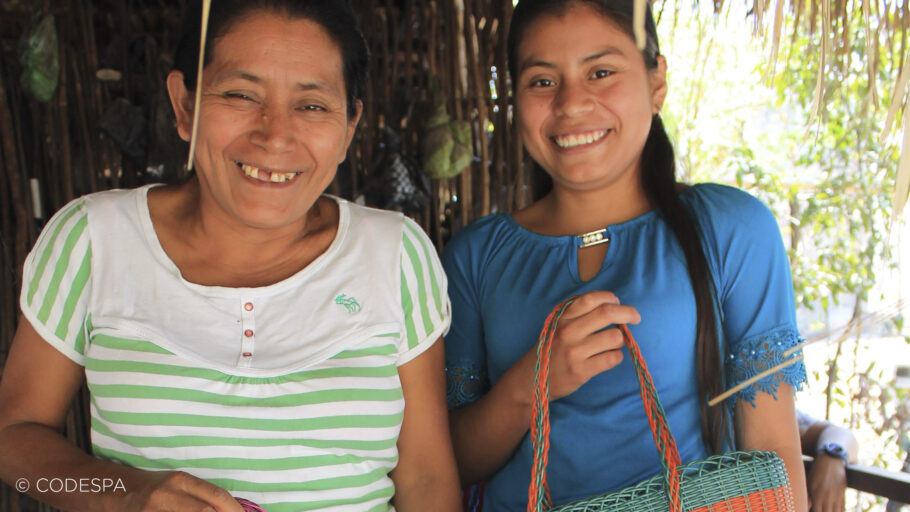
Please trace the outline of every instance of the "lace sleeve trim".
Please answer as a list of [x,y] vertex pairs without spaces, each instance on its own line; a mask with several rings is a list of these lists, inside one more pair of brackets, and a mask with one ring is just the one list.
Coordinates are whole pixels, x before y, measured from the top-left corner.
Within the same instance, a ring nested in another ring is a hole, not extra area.
[[[803,341],[797,330],[791,327],[783,327],[764,334],[746,339],[739,343],[735,350],[726,356],[725,367],[728,387],[733,387],[771,368],[802,354],[801,349],[785,356],[786,351]],[[781,383],[789,384],[796,390],[801,389],[801,384],[807,381],[806,369],[803,361],[798,361],[752,384],[735,394],[728,402],[731,409],[735,406],[737,399],[743,399],[755,407],[755,397],[759,391],[767,393],[777,399],[776,393]]]
[[467,362],[447,366],[446,370],[447,382],[447,403],[449,408],[455,408],[470,404],[478,400],[489,388],[489,380],[485,370],[473,363]]

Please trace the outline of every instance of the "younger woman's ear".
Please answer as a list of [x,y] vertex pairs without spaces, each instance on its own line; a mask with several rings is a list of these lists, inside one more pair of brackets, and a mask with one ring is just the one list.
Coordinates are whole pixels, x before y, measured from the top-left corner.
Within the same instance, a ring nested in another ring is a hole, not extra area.
[[166,84],[171,104],[174,111],[177,124],[178,135],[185,141],[189,142],[191,137],[195,99],[193,94],[185,86],[183,73],[177,70],[171,70],[167,76]]
[[657,67],[650,71],[650,82],[652,102],[652,114],[657,114],[659,113],[666,98],[667,92],[666,72],[667,68],[666,60],[663,55],[657,55]]

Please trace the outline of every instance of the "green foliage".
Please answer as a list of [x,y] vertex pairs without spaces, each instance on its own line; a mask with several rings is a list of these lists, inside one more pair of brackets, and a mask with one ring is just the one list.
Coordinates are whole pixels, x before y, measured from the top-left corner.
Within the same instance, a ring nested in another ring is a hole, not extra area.
[[[899,64],[888,60],[892,54],[883,31],[873,29],[882,21],[865,19],[859,2],[846,2],[848,26],[834,26],[833,50],[846,58],[830,59],[822,74],[825,88],[818,112],[813,112],[821,53],[821,32],[804,25],[781,37],[780,57],[773,80],[761,82],[768,75],[768,44],[749,40],[748,29],[740,31],[738,41],[724,32],[723,26],[743,22],[744,16],[735,3],[728,3],[721,14],[677,12],[671,2],[665,2],[662,50],[670,53],[668,113],[662,113],[675,139],[684,178],[696,181],[706,180],[733,183],[763,200],[777,214],[787,244],[798,307],[827,312],[840,302],[857,305],[853,314],[863,316],[862,306],[875,300],[885,271],[895,264],[888,246],[893,193],[899,150],[895,139],[883,145],[880,138]],[[897,388],[893,378],[874,363],[859,368],[855,362],[863,357],[863,339],[842,340],[828,348],[827,363],[810,369],[810,388],[824,391],[832,421],[842,421],[858,431],[874,432],[869,453],[877,458],[860,462],[898,470],[907,446],[894,450],[908,434],[908,392]],[[870,35],[882,61],[872,76],[864,60]],[[859,498],[859,509],[874,509],[875,497]],[[749,46],[763,57],[753,65],[748,53],[736,53]],[[902,333],[903,317],[890,319],[895,332]],[[792,17],[784,25],[793,27]]]
[[[887,91],[896,79],[893,66],[882,66],[874,76],[844,60],[823,70],[824,91],[819,112],[812,112],[821,55],[820,34],[804,30],[783,43],[782,54],[789,56],[778,65],[779,72],[774,81],[778,108],[794,113],[796,119],[803,120],[803,128],[795,124],[777,136],[779,147],[789,148],[790,167],[782,169],[765,169],[748,150],[738,152],[728,162],[741,186],[745,186],[768,203],[788,210],[789,248],[797,304],[826,311],[842,297],[863,305],[876,287],[877,273],[893,264],[888,243],[893,191],[899,151],[896,145],[883,146],[880,140],[888,97],[878,106],[872,100],[872,90]],[[875,432],[874,438],[866,441],[866,448],[899,446],[907,431],[907,407],[899,407],[906,395],[873,361],[864,368],[856,366],[862,342],[858,337],[852,354],[844,351],[843,339],[829,356],[824,377],[829,416],[834,410],[850,428]],[[834,50],[863,56],[867,41],[859,6],[850,26],[845,27],[849,47],[839,47]],[[903,450],[873,450],[874,458],[863,463],[894,468]],[[856,498],[859,509],[869,510],[879,507],[882,499],[865,494]],[[895,319],[894,325],[901,329],[903,319]],[[841,367],[853,360],[853,368]]]
[[[868,74],[830,65],[823,74],[826,85],[821,111],[805,133],[794,129],[784,135],[792,144],[793,176],[788,177],[800,183],[795,195],[792,187],[782,190],[769,180],[756,181],[756,186],[791,205],[791,229],[796,231],[791,237],[790,257],[793,264],[795,289],[799,303],[809,308],[828,297],[849,296],[865,299],[875,284],[874,270],[880,261],[890,261],[887,239],[898,150],[895,146],[882,147],[879,140],[884,116],[869,100],[870,86],[882,91],[895,78],[886,74],[887,66],[880,70],[875,83],[870,84]],[[810,35],[807,31],[785,42],[786,61],[779,63],[780,72],[774,80],[780,106],[786,105],[806,120],[812,116],[810,110],[815,92],[821,42],[818,34]],[[865,48],[865,33],[858,17],[853,17],[856,26],[850,28],[849,48],[837,49],[861,55]]]
[[58,39],[53,15],[46,15],[38,21],[36,17],[30,30],[23,35],[19,43],[19,61],[22,67],[20,82],[24,90],[41,102],[47,102],[51,100],[58,86],[60,66],[59,58]]

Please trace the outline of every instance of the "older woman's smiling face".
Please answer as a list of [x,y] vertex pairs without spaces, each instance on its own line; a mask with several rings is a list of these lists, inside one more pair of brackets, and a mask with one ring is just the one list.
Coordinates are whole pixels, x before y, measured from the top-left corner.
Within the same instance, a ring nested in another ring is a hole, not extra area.
[[[232,24],[227,32],[215,41],[210,61],[204,69],[195,165],[201,188],[203,208],[215,207],[243,225],[263,228],[283,226],[300,220],[330,183],[352,140],[359,113],[349,116],[347,111],[341,51],[320,24],[306,19],[288,19],[276,14],[263,12],[250,15]],[[193,96],[182,87],[178,76],[168,78],[170,90],[183,88],[185,95],[174,102],[178,115],[178,129],[183,139],[189,139],[192,117],[178,112],[192,107]]]

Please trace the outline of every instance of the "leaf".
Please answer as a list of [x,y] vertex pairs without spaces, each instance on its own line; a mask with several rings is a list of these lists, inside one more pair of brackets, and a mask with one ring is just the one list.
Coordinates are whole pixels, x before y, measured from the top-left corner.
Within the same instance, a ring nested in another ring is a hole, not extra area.
[[823,106],[823,99],[825,91],[825,72],[828,65],[827,62],[830,55],[830,37],[829,30],[831,17],[830,14],[830,2],[822,2],[822,30],[819,60],[819,65],[816,84],[812,106],[809,113],[810,118],[807,124],[810,128],[815,121],[815,117],[821,113]]
[[785,1],[783,0],[777,0],[777,5],[775,13],[774,27],[772,35],[772,42],[771,53],[768,77],[769,77],[769,81],[774,75],[777,61],[781,35],[781,31],[784,17],[784,13],[783,9]]
[[901,73],[896,83],[891,98],[891,103],[886,118],[881,136],[881,145],[885,147],[887,136],[890,132],[892,126],[898,110],[904,102],[907,85],[910,80],[910,53],[908,53],[903,64]]
[[899,163],[898,165],[893,198],[893,209],[892,222],[899,218],[910,193],[910,109],[904,109],[904,134]]

